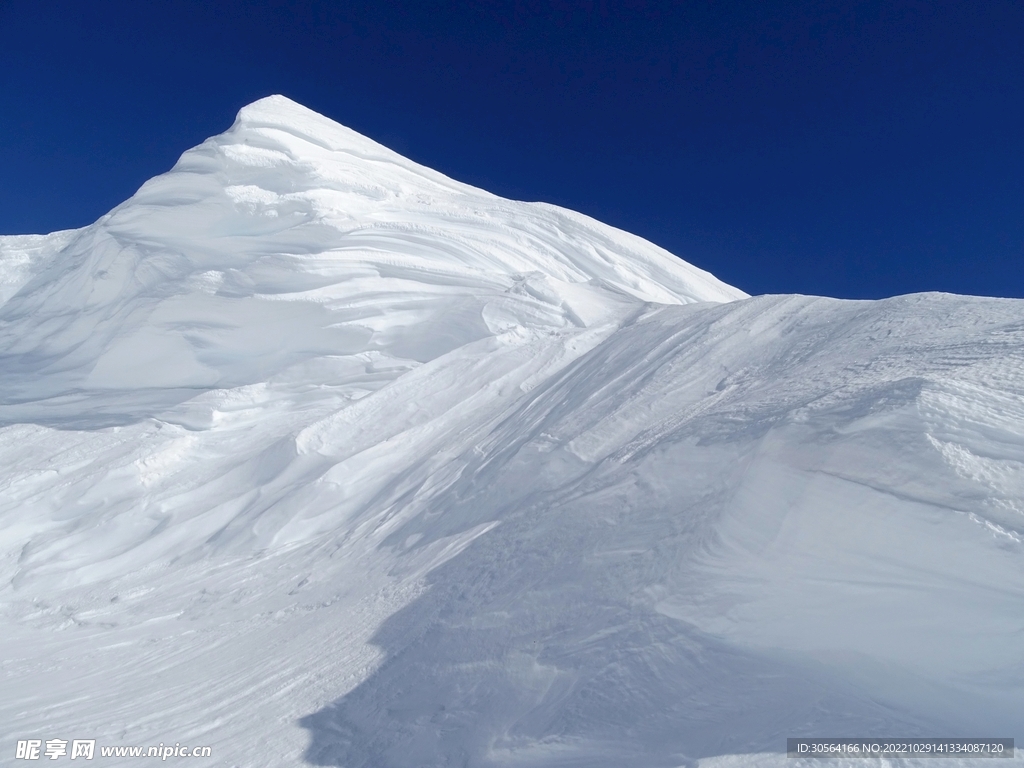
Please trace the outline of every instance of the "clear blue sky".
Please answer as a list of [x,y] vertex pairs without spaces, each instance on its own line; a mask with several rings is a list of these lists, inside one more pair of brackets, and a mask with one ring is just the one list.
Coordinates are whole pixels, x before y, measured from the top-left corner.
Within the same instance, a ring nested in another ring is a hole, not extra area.
[[638,2],[268,2],[143,2],[0,0],[0,233],[42,232],[86,225],[132,194],[144,180],[169,168],[182,151],[229,127],[239,106],[265,95],[281,92],[429,166],[502,195],[565,205],[646,237],[751,293],[794,292],[869,298],[928,290],[1024,298],[1024,2],[1014,2]]

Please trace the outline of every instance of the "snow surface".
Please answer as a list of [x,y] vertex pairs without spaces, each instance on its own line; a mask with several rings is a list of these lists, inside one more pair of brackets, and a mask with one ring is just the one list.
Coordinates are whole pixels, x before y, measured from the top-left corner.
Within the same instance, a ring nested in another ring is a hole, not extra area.
[[12,765],[16,739],[95,738],[100,745],[210,744],[216,765],[459,766],[807,766],[779,755],[787,736],[1024,736],[1024,302],[928,294],[863,303],[797,296],[749,297],[644,240],[551,205],[506,201],[426,169],[278,95],[245,107],[230,130],[203,143],[90,228],[0,241],[0,759]]

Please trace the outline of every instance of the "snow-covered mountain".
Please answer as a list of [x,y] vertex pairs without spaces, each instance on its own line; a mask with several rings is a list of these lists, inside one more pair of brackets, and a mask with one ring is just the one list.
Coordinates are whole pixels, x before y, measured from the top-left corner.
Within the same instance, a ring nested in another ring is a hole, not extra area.
[[927,294],[866,303],[794,296],[751,297],[641,239],[553,205],[506,201],[428,170],[281,96],[244,107],[230,130],[185,153],[177,165],[91,227],[43,236],[0,237],[0,609],[2,672],[0,762],[13,762],[18,739],[96,739],[98,745],[209,744],[216,766],[664,766],[792,763],[779,755],[787,736],[1024,736],[1024,302]]

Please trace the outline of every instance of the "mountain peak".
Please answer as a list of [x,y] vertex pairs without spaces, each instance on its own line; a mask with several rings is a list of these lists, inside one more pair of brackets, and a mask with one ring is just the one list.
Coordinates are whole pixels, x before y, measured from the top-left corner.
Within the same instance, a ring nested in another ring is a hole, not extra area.
[[279,121],[287,121],[291,119],[305,120],[323,118],[320,114],[281,94],[273,94],[254,101],[241,108],[237,114],[236,121],[240,122],[260,120]]
[[[556,206],[506,200],[434,172],[285,97],[275,94],[243,107],[230,129],[185,152],[172,170],[147,182],[134,196],[93,225],[32,252],[37,268],[21,270],[0,309],[0,354],[28,361],[61,361],[67,376],[47,380],[65,388],[235,386],[256,381],[312,356],[376,353],[419,364],[486,337],[555,332],[606,325],[649,302],[672,304],[739,299],[746,295],[643,239]],[[34,368],[8,388],[33,387]],[[210,332],[245,325],[247,333]],[[291,323],[290,337],[281,338],[281,329]],[[150,361],[145,365],[126,366],[131,359]]]
[[245,134],[255,132],[279,131],[328,151],[342,151],[357,148],[391,156],[393,160],[401,156],[353,130],[282,95],[274,94],[257,100],[240,109],[232,126],[225,135]]

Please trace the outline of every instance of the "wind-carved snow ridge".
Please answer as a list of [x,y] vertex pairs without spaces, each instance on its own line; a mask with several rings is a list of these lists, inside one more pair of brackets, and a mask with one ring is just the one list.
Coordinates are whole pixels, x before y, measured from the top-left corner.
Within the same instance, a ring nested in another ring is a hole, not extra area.
[[206,141],[93,226],[47,236],[0,238],[0,639],[4,661],[0,754],[10,760],[16,739],[96,737],[99,744],[210,744],[219,765],[443,766],[650,766],[774,764],[787,736],[1021,735],[1024,683],[1019,647],[1024,628],[1024,304],[933,294],[870,302],[746,295],[643,240],[555,206],[504,200],[422,167],[279,95],[245,107],[230,130]]

